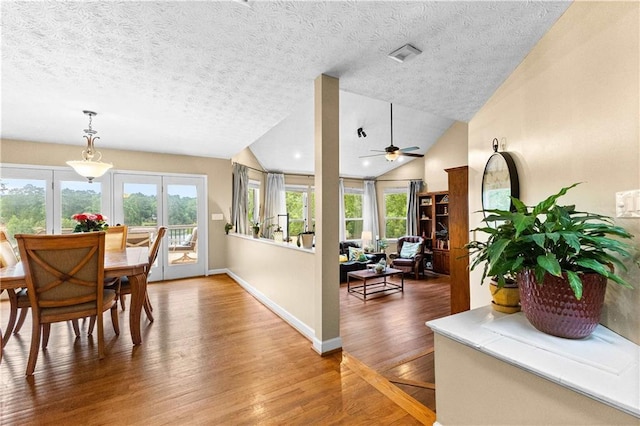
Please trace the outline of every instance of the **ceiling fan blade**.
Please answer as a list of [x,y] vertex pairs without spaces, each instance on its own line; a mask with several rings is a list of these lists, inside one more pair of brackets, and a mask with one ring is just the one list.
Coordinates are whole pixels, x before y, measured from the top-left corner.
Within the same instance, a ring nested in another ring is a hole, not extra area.
[[374,152],[386,153],[386,151],[384,150],[375,150],[373,149],[369,151]]
[[416,157],[420,158],[425,156],[422,154],[408,153],[400,151],[398,154],[403,156]]
[[366,158],[370,157],[381,156],[385,155],[384,152],[383,153],[377,154],[373,154],[361,156],[357,157],[359,158]]
[[418,146],[411,146],[413,147],[401,148],[400,151],[404,152],[417,150],[420,149]]

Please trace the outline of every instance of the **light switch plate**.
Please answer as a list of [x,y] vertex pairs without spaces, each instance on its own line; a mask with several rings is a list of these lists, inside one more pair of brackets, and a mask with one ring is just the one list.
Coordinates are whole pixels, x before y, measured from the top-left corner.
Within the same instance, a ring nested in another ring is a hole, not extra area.
[[222,213],[212,213],[211,216],[211,220],[214,221],[219,220],[223,220],[224,218]]
[[636,190],[632,190],[619,192],[616,193],[616,217],[621,218],[640,218],[640,189]]

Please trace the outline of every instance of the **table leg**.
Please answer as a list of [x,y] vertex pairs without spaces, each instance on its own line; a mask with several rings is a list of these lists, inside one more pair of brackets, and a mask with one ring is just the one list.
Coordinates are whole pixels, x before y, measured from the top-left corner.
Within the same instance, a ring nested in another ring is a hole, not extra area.
[[138,345],[142,343],[140,322],[141,320],[141,313],[145,299],[147,282],[144,274],[137,275],[128,276],[131,286],[131,299],[129,317],[131,337],[134,345]]
[[366,285],[367,279],[366,276],[363,280],[363,296],[364,300],[366,300],[367,294],[366,289]]
[[5,333],[4,338],[0,339],[2,348],[6,345],[11,336],[15,326],[17,315],[17,296],[14,289],[7,289],[8,296],[10,301],[10,315],[9,319]]

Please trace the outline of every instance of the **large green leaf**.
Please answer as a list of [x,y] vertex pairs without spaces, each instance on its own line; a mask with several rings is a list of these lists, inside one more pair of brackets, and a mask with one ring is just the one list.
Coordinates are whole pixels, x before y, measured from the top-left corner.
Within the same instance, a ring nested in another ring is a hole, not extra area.
[[538,245],[538,246],[544,249],[545,247],[545,243],[546,239],[545,234],[534,234],[529,237]]
[[581,245],[578,237],[575,233],[567,232],[560,232],[560,234],[564,241],[577,253],[580,251]]
[[536,260],[538,265],[546,271],[551,274],[557,276],[562,276],[562,271],[559,263],[554,254],[550,253],[546,253],[545,255],[538,256]]
[[536,218],[519,213],[514,215],[514,216],[512,221],[515,227],[516,231],[515,239],[522,233],[522,231],[530,227],[534,222]]
[[558,193],[551,196],[541,202],[534,207],[533,211],[533,215],[536,216],[542,213],[546,213],[555,203],[558,198],[566,194],[568,190],[580,184],[581,183],[575,183],[568,187],[562,188]]
[[526,213],[528,209],[527,210],[527,206],[520,200],[514,197],[511,197],[511,201],[517,212],[522,213]]
[[582,298],[583,288],[583,284],[578,274],[572,271],[566,271],[569,284],[572,289],[577,300],[579,300]]

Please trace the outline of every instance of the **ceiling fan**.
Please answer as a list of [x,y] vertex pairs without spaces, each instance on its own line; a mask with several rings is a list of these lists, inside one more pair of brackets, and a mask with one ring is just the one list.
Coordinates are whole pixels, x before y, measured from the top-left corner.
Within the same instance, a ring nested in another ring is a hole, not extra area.
[[376,154],[367,155],[358,157],[363,158],[377,156],[382,156],[384,155],[387,160],[391,162],[396,160],[399,156],[420,157],[424,157],[423,154],[412,153],[409,151],[414,151],[420,149],[418,146],[415,146],[403,148],[396,147],[393,143],[393,106],[391,102],[390,107],[390,114],[391,134],[390,145],[383,150],[370,150],[373,152],[379,152]]

